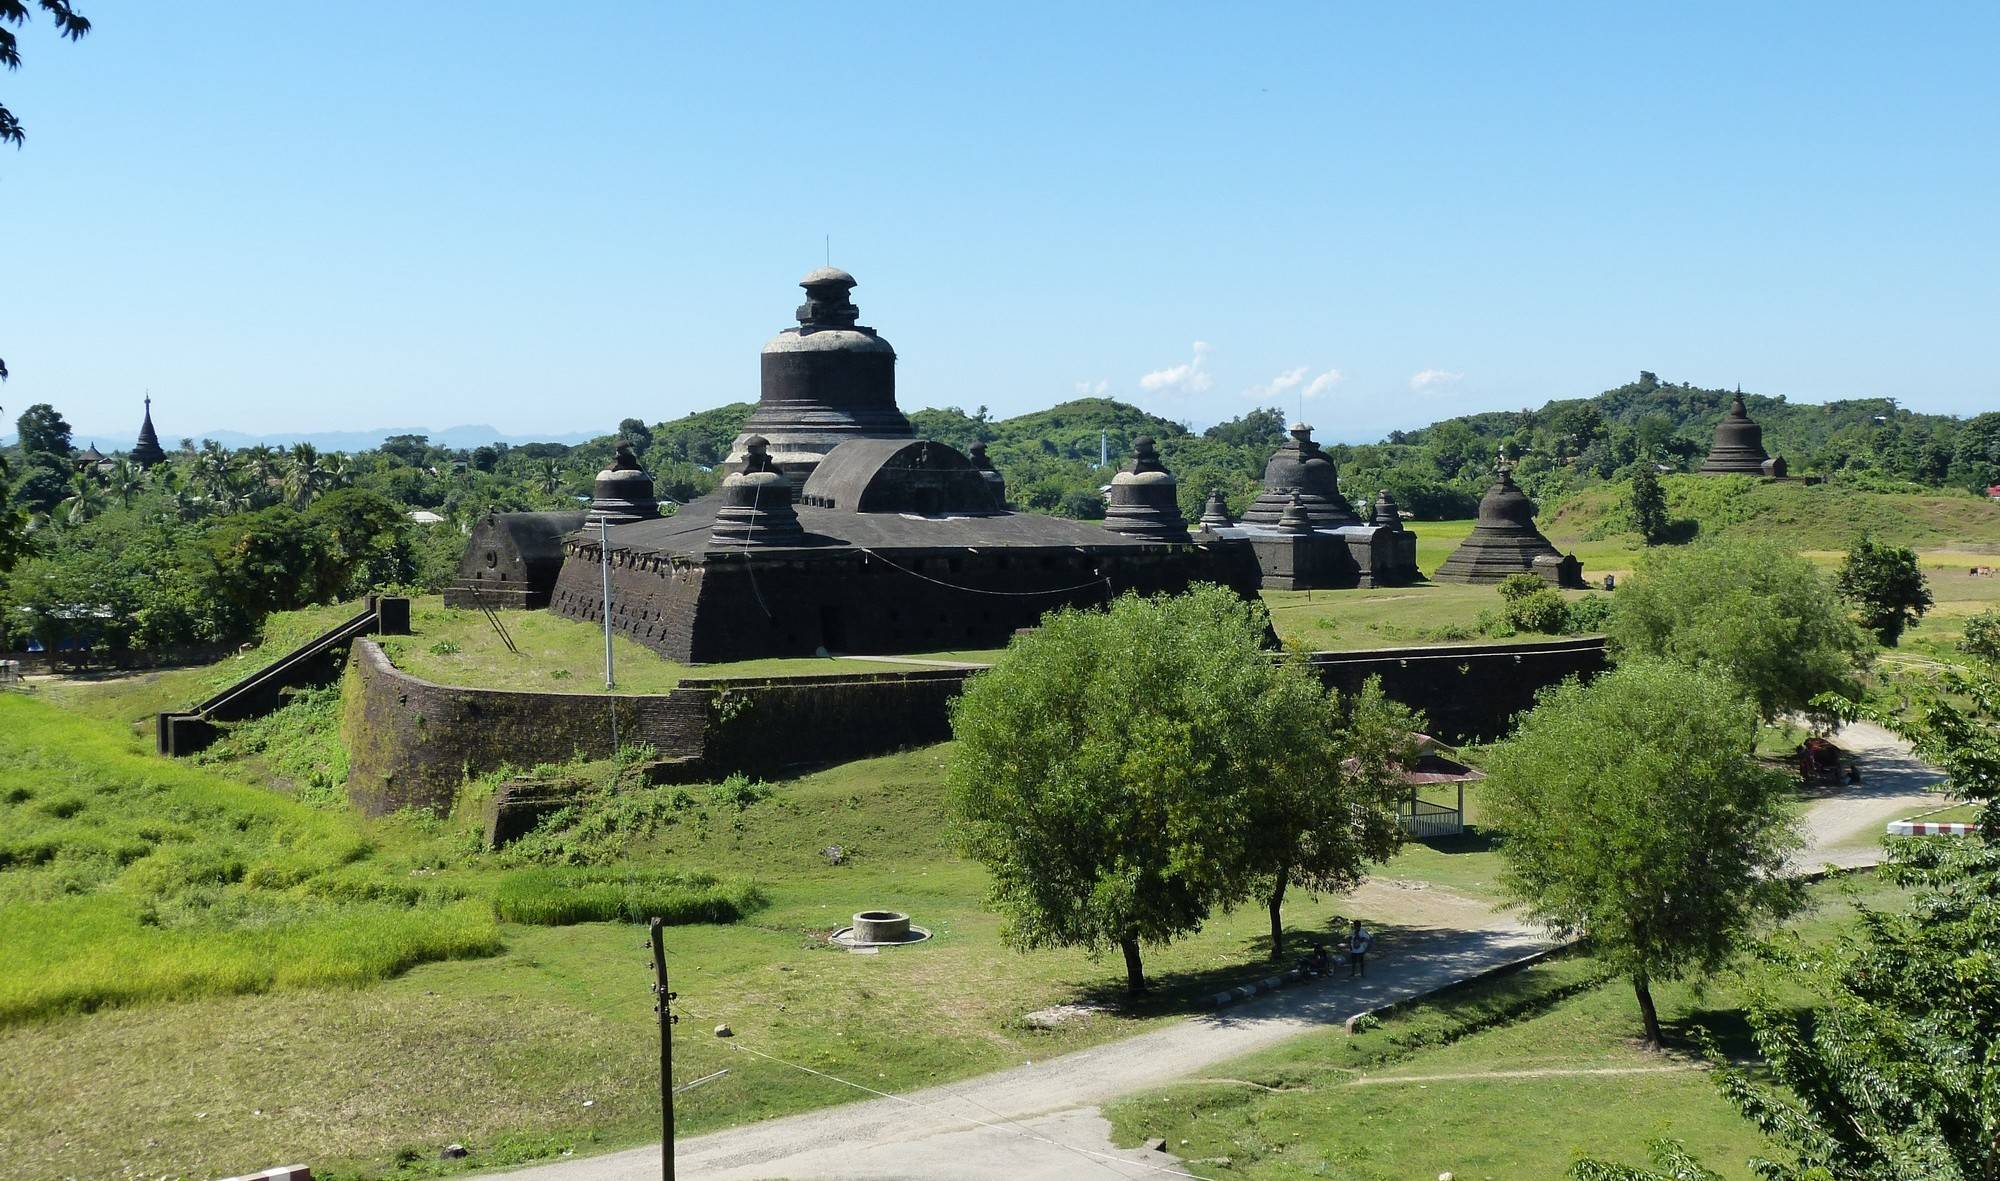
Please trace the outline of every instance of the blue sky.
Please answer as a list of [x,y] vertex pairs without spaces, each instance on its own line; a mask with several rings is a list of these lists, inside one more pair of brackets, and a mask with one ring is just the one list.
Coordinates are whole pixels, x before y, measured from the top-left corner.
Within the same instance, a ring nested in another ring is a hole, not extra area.
[[1991,5],[779,5],[431,3],[397,6],[87,2],[92,35],[63,44],[41,20],[22,30],[23,69],[0,77],[0,96],[28,128],[27,148],[0,152],[0,351],[14,371],[0,405],[53,401],[84,432],[127,435],[150,388],[163,434],[489,422],[509,432],[592,430],[755,397],[760,343],[790,321],[799,276],[826,256],[857,274],[863,318],[897,345],[903,406],[983,404],[1008,415],[1097,391],[1200,425],[1299,397],[1324,438],[1364,439],[1468,410],[1521,407],[1617,385],[1639,371],[1809,400],[1881,394],[1918,409],[1968,413],[1999,407],[1993,338],[1999,318],[2000,10]]

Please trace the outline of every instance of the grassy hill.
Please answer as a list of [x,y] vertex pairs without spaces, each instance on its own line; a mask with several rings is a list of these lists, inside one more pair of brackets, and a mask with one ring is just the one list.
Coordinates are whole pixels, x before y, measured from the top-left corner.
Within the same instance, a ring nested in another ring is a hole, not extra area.
[[[1749,477],[1703,477],[1687,475],[1662,478],[1671,517],[1685,524],[1689,536],[1748,536],[1780,542],[1800,550],[1844,550],[1864,532],[1914,548],[1989,553],[2000,552],[2000,504],[1962,494],[1875,492],[1836,482],[1816,485],[1766,482]],[[1632,534],[1629,482],[1619,482],[1586,489],[1562,500],[1540,522],[1550,537],[1601,540]]]

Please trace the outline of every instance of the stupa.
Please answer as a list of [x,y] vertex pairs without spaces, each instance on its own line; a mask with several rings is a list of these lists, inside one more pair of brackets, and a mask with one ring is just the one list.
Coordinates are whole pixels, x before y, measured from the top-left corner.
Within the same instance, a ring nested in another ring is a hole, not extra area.
[[1773,462],[1763,447],[1761,427],[1748,417],[1742,393],[1739,387],[1726,414],[1716,429],[1710,451],[1697,474],[1720,475],[1738,474],[1758,476],[1782,473],[1782,468],[1776,473],[1771,470]]
[[1339,493],[1337,467],[1311,437],[1312,427],[1300,421],[1289,428],[1290,439],[1279,447],[1268,462],[1263,481],[1263,491],[1242,516],[1243,525],[1277,526],[1296,492],[1305,515],[1314,528],[1333,528],[1362,524],[1350,503]]
[[136,443],[130,453],[131,459],[143,468],[150,468],[166,460],[166,454],[159,441],[150,414],[150,394],[145,397],[145,413]]
[[844,441],[866,438],[914,438],[910,422],[896,405],[894,348],[872,328],[857,323],[859,312],[849,295],[857,282],[847,271],[825,266],[811,271],[800,281],[807,298],[795,311],[799,326],[781,331],[762,348],[760,400],[721,468],[726,472],[743,471],[748,440],[754,436],[766,439],[773,468],[785,475],[795,495],[823,457]]
[[595,527],[600,521],[612,525],[660,517],[652,477],[640,465],[629,443],[619,442],[612,463],[596,475],[592,505],[585,524]]
[[1498,464],[1496,480],[1480,502],[1474,531],[1455,549],[1433,577],[1438,581],[1468,583],[1498,582],[1513,574],[1532,573],[1557,586],[1581,589],[1584,585],[1578,559],[1561,554],[1535,526],[1533,501],[1512,480],[1511,467],[1503,454]]
[[1185,542],[1189,540],[1186,519],[1178,506],[1178,482],[1160,460],[1154,440],[1149,436],[1140,436],[1134,440],[1134,458],[1129,468],[1114,476],[1110,485],[1104,525],[1108,528],[1123,535],[1164,541]]

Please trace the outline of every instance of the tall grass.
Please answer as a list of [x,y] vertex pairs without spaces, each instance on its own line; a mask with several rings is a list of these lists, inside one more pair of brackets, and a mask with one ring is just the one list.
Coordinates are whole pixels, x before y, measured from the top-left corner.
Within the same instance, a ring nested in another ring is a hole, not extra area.
[[766,904],[764,896],[751,884],[721,880],[709,874],[565,867],[519,870],[502,878],[494,893],[494,909],[503,920],[540,925],[559,925],[612,920],[643,921],[652,916],[662,917],[669,925],[734,922]]
[[66,713],[43,701],[0,695],[0,1023],[141,1000],[373,981],[429,960],[492,954],[500,948],[490,905],[455,888],[381,865],[358,819],[342,811],[325,811],[221,777],[208,769],[156,757],[115,727]]

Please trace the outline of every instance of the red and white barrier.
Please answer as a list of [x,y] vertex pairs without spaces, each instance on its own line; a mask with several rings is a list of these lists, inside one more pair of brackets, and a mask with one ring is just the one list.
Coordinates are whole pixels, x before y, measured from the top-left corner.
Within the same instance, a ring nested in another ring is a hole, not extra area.
[[1888,835],[1900,836],[1968,836],[1977,834],[1979,827],[1977,823],[1950,822],[1897,821],[1887,824]]

